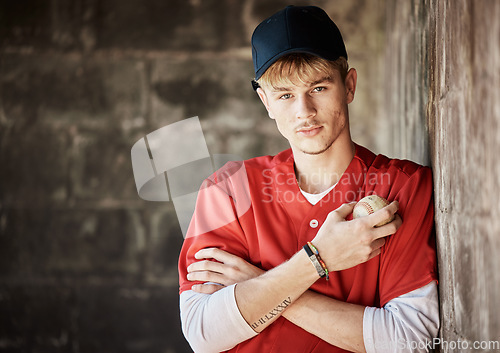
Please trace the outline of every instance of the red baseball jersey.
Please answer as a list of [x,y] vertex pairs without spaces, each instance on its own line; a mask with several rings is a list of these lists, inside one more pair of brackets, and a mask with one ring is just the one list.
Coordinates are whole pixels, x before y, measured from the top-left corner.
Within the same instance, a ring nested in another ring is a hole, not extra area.
[[[179,258],[180,292],[189,290],[195,282],[187,281],[187,266],[196,261],[194,254],[202,248],[217,247],[240,257],[265,270],[272,269],[287,260],[300,250],[306,242],[313,239],[329,213],[347,202],[356,201],[369,194],[376,194],[391,201],[398,200],[400,207],[397,213],[403,218],[403,224],[394,235],[387,237],[380,255],[367,262],[346,270],[330,273],[330,280],[320,279],[310,288],[320,293],[339,300],[366,306],[381,307],[391,299],[421,287],[437,279],[435,241],[433,230],[433,191],[431,170],[407,160],[390,159],[382,155],[376,155],[357,144],[355,156],[333,190],[315,205],[310,204],[300,191],[295,177],[293,155],[290,149],[275,156],[260,157],[242,162],[231,162],[205,181],[199,192],[195,211]],[[333,346],[280,317],[260,334],[234,347],[230,352],[316,352],[346,352]]]

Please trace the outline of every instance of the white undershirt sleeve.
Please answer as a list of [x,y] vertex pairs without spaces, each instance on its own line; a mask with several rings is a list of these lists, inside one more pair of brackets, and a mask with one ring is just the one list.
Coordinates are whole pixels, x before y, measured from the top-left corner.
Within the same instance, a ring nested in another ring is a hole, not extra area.
[[[439,312],[437,286],[434,281],[427,285],[389,301],[383,308],[366,307],[363,319],[363,332],[364,342],[367,353],[414,352],[428,352],[433,338],[436,337],[439,326]],[[212,353],[224,351],[232,348],[236,345],[257,335],[243,318],[237,306],[234,291],[235,285],[223,288],[211,295],[197,293],[190,290],[180,294],[180,303],[182,330],[192,349],[197,353]]]
[[364,312],[363,323],[363,335],[366,353],[429,352],[432,347],[432,341],[437,335],[439,327],[439,308],[437,284],[433,281],[427,285],[393,299],[382,308],[366,307]]
[[231,285],[220,290],[210,295],[198,293],[191,290],[180,293],[180,313],[182,325],[182,330],[192,349],[197,353],[214,353],[228,350],[240,343],[248,339],[257,335],[257,334],[248,324],[241,315],[236,302],[234,290],[235,285]]

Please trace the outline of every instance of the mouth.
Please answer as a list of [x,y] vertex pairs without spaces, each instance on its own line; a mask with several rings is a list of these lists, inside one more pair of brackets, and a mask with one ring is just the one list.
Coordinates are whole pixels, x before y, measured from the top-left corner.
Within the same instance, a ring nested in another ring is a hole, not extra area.
[[321,131],[322,127],[323,126],[307,126],[309,127],[304,127],[297,129],[297,133],[300,135],[308,137],[311,137],[316,135]]

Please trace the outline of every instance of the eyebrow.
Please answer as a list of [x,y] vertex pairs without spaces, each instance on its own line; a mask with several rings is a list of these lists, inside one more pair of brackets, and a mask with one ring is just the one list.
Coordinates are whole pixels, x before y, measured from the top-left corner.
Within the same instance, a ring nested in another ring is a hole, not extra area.
[[[326,82],[331,82],[333,81],[331,77],[327,76],[326,76],[310,83],[309,86],[310,87]],[[292,89],[293,88],[287,87],[274,87],[273,85],[273,92],[291,91]]]

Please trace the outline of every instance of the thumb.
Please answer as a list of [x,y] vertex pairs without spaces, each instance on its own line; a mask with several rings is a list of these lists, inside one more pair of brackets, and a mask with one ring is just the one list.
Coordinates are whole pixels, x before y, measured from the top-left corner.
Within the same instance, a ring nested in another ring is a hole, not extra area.
[[330,213],[331,215],[335,215],[339,220],[344,220],[353,212],[354,206],[355,206],[357,202],[351,202],[349,203],[345,203],[343,204],[335,210]]

